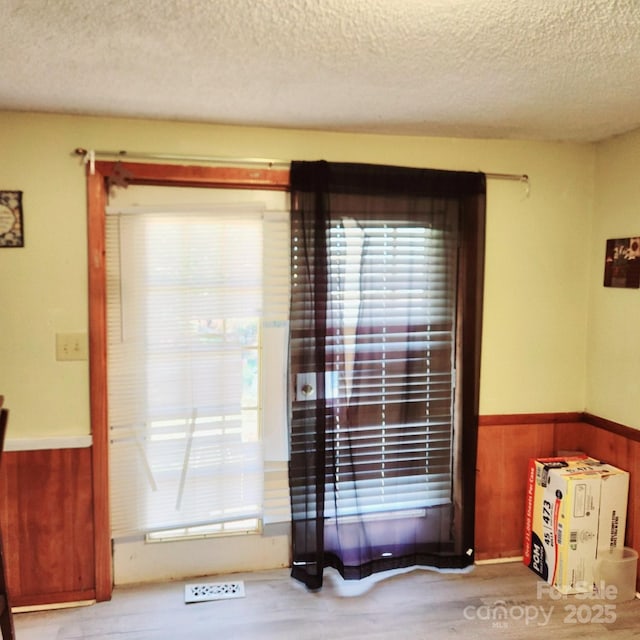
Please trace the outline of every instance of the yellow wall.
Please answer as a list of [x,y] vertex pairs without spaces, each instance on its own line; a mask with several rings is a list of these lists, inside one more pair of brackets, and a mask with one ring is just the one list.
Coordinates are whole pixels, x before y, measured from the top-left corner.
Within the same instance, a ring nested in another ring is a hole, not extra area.
[[[87,435],[89,431],[87,362],[58,362],[55,358],[55,333],[87,331],[85,188],[83,166],[72,153],[74,147],[244,157],[248,156],[364,162],[492,172],[528,173],[531,179],[530,197],[518,182],[488,182],[488,226],[481,408],[483,414],[577,411],[585,407],[588,290],[592,255],[590,237],[596,152],[594,145],[382,136],[248,128],[166,122],[10,113],[0,113],[3,147],[0,156],[0,189],[24,191],[25,249],[0,249],[0,298],[0,390],[11,410],[9,438]],[[633,411],[616,412],[594,395],[593,411],[610,418],[637,422]],[[636,198],[626,202],[626,216],[618,231],[640,233],[640,228],[629,229],[629,221]],[[631,306],[631,293],[609,292],[612,302],[621,299]],[[598,199],[601,213],[613,197]],[[628,338],[638,340],[627,321]],[[633,147],[637,156],[640,140],[634,139]],[[627,382],[633,384],[629,360]],[[623,337],[615,343],[624,352]],[[600,182],[609,179],[601,168]],[[613,145],[609,154],[616,155],[619,149]]]
[[590,263],[594,266],[590,275],[590,298],[587,352],[588,357],[587,411],[634,428],[640,428],[640,289],[604,288],[603,281],[606,239],[640,236],[640,131],[613,139],[598,145],[593,235]]

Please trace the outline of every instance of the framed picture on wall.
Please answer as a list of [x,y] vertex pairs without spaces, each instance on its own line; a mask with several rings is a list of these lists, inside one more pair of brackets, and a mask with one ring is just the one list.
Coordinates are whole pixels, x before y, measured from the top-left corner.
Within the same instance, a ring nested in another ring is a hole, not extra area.
[[15,247],[24,247],[24,242],[22,204],[22,191],[16,191],[0,190],[0,248]]
[[612,239],[607,240],[606,245],[605,267],[604,274],[604,286],[609,287],[632,288],[640,288],[640,237],[628,237],[630,238]]

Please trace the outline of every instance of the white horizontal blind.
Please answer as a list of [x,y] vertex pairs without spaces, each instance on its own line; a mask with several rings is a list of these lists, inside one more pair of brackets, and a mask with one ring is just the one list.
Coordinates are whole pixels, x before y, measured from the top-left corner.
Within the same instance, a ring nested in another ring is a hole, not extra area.
[[[328,434],[333,446],[328,462],[335,468],[335,483],[328,485],[325,497],[325,516],[330,518],[415,510],[451,501],[452,467],[454,368],[457,239],[454,231],[414,223],[383,220],[355,223],[345,220],[331,227],[328,240],[329,287],[327,347],[337,388],[334,392],[335,433]],[[347,420],[347,405],[353,418]]]
[[[282,309],[289,303],[286,295],[288,270],[271,273],[265,267],[265,258],[275,254],[273,232],[283,235],[281,214],[275,223],[260,205],[235,206],[225,205],[205,210],[195,207],[165,211],[138,209],[107,217],[109,419],[111,432],[110,473],[113,537],[164,530],[262,518],[264,470],[261,369],[266,309],[269,327],[282,327]],[[277,362],[278,356],[271,352],[269,359]],[[271,406],[271,414],[282,408]]]
[[288,385],[287,380],[290,291],[290,211],[266,211],[264,213],[264,244],[263,259],[264,303],[262,339],[262,375],[261,379],[264,457],[265,461],[264,480],[263,521],[265,525],[291,521],[291,513],[288,474],[289,444],[288,423]]

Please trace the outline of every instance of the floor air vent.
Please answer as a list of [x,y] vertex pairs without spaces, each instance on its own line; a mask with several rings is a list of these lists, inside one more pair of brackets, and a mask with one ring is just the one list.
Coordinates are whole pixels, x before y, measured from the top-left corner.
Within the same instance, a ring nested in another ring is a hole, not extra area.
[[185,603],[191,603],[224,599],[240,598],[245,596],[244,582],[240,581],[235,582],[207,583],[189,584],[185,585]]

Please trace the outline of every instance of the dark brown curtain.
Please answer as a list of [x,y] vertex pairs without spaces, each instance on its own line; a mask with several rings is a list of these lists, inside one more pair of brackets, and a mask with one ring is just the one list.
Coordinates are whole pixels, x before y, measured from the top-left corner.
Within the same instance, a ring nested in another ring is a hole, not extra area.
[[483,174],[318,161],[291,163],[292,213],[292,291],[290,320],[291,430],[290,484],[292,509],[293,575],[312,589],[321,588],[324,567],[335,567],[345,579],[358,579],[380,571],[417,565],[460,569],[473,563],[475,476],[484,246],[485,178]]

